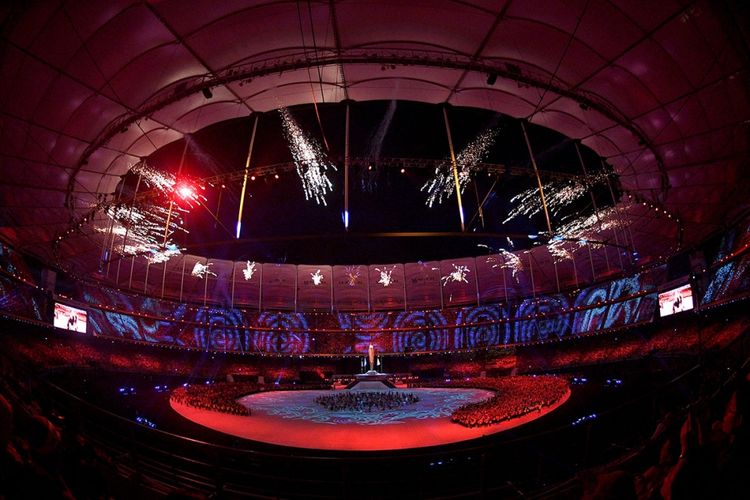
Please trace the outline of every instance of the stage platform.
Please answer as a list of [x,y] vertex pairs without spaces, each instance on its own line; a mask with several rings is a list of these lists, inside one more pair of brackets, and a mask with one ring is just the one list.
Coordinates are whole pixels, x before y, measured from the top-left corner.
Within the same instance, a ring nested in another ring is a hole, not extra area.
[[237,400],[252,409],[252,416],[238,416],[194,408],[172,402],[172,408],[185,418],[216,431],[255,441],[291,447],[326,450],[367,451],[407,449],[443,445],[477,438],[514,428],[536,419],[556,409],[567,401],[569,393],[554,405],[541,411],[535,411],[522,417],[491,426],[470,428],[451,422],[450,415],[455,409],[464,404],[483,400],[492,395],[490,391],[475,389],[412,389],[405,391],[416,393],[420,398],[419,402],[404,408],[374,412],[339,411],[331,412],[316,404],[313,399],[320,395],[330,395],[333,391],[272,391],[253,394]]

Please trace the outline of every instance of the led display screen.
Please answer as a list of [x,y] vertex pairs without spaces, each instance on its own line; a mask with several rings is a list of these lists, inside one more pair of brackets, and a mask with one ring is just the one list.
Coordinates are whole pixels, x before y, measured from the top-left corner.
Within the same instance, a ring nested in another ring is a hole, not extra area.
[[663,317],[688,310],[693,309],[693,299],[692,290],[690,284],[688,284],[668,291],[659,293],[658,297],[660,317]]
[[87,311],[56,302],[54,306],[54,316],[53,323],[54,327],[73,331],[81,333],[86,333],[87,327]]

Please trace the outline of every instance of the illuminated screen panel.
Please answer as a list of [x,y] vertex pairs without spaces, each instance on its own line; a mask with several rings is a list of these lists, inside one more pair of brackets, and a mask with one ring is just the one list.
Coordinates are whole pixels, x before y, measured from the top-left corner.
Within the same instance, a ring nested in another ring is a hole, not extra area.
[[475,263],[473,257],[440,262],[440,279],[445,306],[464,304],[471,304],[477,302],[476,273]]
[[403,309],[405,306],[405,285],[404,266],[401,264],[385,264],[383,265],[370,265],[368,270],[369,274],[370,298],[371,305],[374,310],[395,309]]
[[398,314],[393,324],[394,329],[393,338],[392,352],[402,353],[430,351],[447,351],[450,345],[450,331],[448,323],[444,315],[437,310],[429,311],[406,311]]
[[333,292],[332,285],[333,281],[332,274],[332,268],[328,266],[297,265],[297,305],[299,309],[306,310],[328,310],[332,307]]
[[406,296],[407,308],[411,309],[424,308],[437,308],[441,307],[441,286],[440,261],[427,261],[429,262],[408,263],[404,265],[404,271],[406,282]]
[[368,295],[368,284],[367,267],[362,265],[353,265],[349,266],[333,266],[332,273],[333,285],[334,303],[336,310],[342,311],[361,310],[366,310],[369,304]]
[[631,299],[612,303],[609,307],[602,327],[606,329],[653,321],[656,309],[657,301],[657,293],[650,293]]
[[263,308],[291,310],[295,308],[297,272],[296,266],[289,264],[277,264],[265,263],[262,267],[262,296],[261,303]]
[[500,305],[487,305],[462,308],[458,313],[454,323],[458,325],[466,325],[461,328],[453,330],[453,342],[452,347],[458,349],[466,349],[505,344],[509,342],[509,311]]
[[54,306],[54,316],[53,323],[54,327],[86,334],[87,326],[87,311],[56,302]]
[[731,261],[712,271],[709,281],[702,299],[702,304],[708,304],[721,301],[744,295],[750,290],[750,255],[750,251],[739,258]]
[[691,286],[689,284],[667,291],[658,294],[659,311],[660,317],[668,316],[677,313],[693,309],[693,298]]
[[24,318],[39,320],[46,319],[47,315],[42,313],[47,309],[44,306],[46,302],[44,295],[38,290],[26,284],[0,274],[0,311]]

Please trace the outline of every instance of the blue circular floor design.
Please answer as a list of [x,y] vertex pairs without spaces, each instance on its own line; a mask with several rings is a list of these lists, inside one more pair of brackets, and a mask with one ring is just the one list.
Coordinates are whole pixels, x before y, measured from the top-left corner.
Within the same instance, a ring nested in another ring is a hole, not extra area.
[[314,402],[315,397],[322,395],[331,395],[332,391],[319,390],[289,391],[274,391],[251,394],[237,401],[250,409],[252,413],[261,413],[288,419],[294,419],[326,424],[350,424],[371,425],[398,424],[410,419],[430,419],[450,416],[454,410],[465,404],[486,400],[495,393],[479,389],[460,389],[420,388],[404,390],[418,396],[420,401],[398,409],[366,412],[362,411],[330,411]]

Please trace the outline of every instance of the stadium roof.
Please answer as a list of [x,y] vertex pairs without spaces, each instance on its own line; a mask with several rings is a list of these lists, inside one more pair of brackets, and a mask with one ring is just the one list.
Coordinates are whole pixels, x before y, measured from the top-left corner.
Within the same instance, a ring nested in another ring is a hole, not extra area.
[[747,209],[750,102],[747,8],[739,2],[499,1],[366,1],[344,0],[317,1],[219,2],[168,0],[160,1],[67,1],[17,2],[1,9],[0,66],[0,238],[48,263],[55,262],[55,240],[64,236],[62,255],[94,270],[103,246],[101,234],[70,235],[95,205],[111,197],[131,165],[162,147],[217,122],[298,104],[399,99],[489,109],[551,128],[588,146],[614,167],[624,191],[630,236],[642,257],[653,259],[700,242]]

